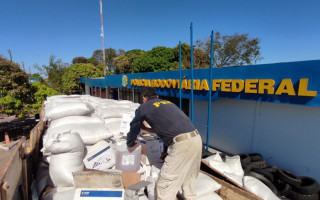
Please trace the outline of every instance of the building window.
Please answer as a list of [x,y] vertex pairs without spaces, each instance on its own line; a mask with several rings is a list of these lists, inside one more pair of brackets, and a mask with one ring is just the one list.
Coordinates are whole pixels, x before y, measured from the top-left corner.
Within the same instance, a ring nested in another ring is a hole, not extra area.
[[132,89],[126,88],[120,88],[120,99],[123,100],[127,100],[131,101],[133,100],[133,96]]

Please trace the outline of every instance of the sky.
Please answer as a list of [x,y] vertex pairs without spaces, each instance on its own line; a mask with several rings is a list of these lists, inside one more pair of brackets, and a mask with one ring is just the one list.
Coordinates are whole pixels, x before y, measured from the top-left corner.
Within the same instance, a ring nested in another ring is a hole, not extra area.
[[[202,39],[210,36],[211,31],[218,31],[223,35],[232,35],[236,33],[242,34],[247,33],[250,38],[260,38],[260,43],[262,59],[258,64],[312,60],[320,59],[320,0],[201,0],[103,0],[103,12],[105,43],[105,48],[122,49],[126,51],[134,49],[150,50],[157,46],[175,47],[180,41],[190,44],[190,24],[193,23],[193,40]],[[99,0],[0,0],[0,54],[9,59],[8,49],[11,50],[13,61],[21,65],[23,61],[26,72],[36,73],[35,64],[42,65],[48,65],[51,54],[67,63],[72,63],[72,59],[79,56],[89,58],[95,50],[102,48]]]

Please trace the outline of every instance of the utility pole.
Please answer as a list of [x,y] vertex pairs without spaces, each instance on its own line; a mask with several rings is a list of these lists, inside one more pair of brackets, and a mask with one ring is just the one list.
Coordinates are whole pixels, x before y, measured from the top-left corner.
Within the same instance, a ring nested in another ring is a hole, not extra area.
[[12,62],[12,58],[11,49],[8,49],[9,56],[10,58],[10,62]]
[[101,34],[102,42],[103,50],[102,48],[103,55],[103,59],[104,73],[104,77],[106,74],[106,67],[105,58],[105,54],[104,39],[104,32],[103,23],[103,19],[102,4],[102,0],[100,0],[100,9],[101,25]]
[[26,73],[24,62],[22,61],[23,72],[24,71]]

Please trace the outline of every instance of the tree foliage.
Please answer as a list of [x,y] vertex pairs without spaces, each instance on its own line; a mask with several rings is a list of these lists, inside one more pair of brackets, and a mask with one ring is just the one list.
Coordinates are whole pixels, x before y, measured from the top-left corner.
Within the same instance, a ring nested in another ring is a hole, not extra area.
[[11,115],[15,114],[20,115],[26,104],[31,102],[31,87],[28,81],[28,75],[22,70],[18,64],[8,60],[0,55],[0,108],[1,112]]
[[[118,56],[124,55],[125,53],[125,51],[121,49],[117,50],[112,48],[107,48],[109,49],[105,49],[105,57],[106,67],[106,71],[113,73],[115,72],[115,68],[114,59]],[[98,63],[103,65],[103,51],[101,50],[95,50],[93,53],[92,58],[91,56],[90,62],[94,64]]]
[[115,73],[118,74],[122,74],[133,73],[133,67],[134,69],[133,62],[135,60],[145,53],[146,52],[138,49],[134,49],[127,52],[123,55],[119,56],[114,59],[115,69]]
[[[187,43],[182,43],[181,46],[181,61],[182,69],[190,69],[190,60],[191,56],[190,52],[191,48]],[[179,69],[179,45],[177,45],[177,46],[173,48],[174,55],[175,57],[175,61],[173,69],[175,70]]]
[[[100,64],[99,61],[92,57],[87,59],[88,63],[90,63],[94,65],[94,66],[98,66]],[[102,65],[102,64],[101,63],[101,65]],[[102,66],[102,68],[103,68],[103,67]]]
[[90,77],[94,78],[97,77],[101,77],[103,76],[103,72],[96,67],[90,63],[85,64],[83,63],[79,63],[73,65],[67,69],[65,71],[62,77],[63,88],[63,92],[67,94],[75,93],[79,93],[81,90],[79,79],[81,77]]
[[63,75],[65,71],[69,66],[69,64],[65,63],[63,63],[61,59],[56,60],[55,58],[56,57],[52,55],[49,59],[49,65],[42,65],[41,67],[36,64],[35,65],[36,68],[46,77],[47,77],[47,84],[51,86],[54,90],[61,92],[63,92],[62,80],[61,78]]
[[[250,39],[247,34],[239,34],[237,33],[233,35],[225,35],[223,36],[218,32],[215,33],[214,48],[214,66],[216,67],[237,66],[241,66],[246,64],[248,65],[253,64],[262,59],[260,55],[260,48],[259,44],[260,40],[257,38]],[[196,43],[198,48],[204,51],[208,55],[210,55],[210,38],[203,41],[197,39]]]
[[[210,65],[210,60],[208,55],[202,49],[194,47],[193,50],[193,67],[194,69],[203,68],[208,68]],[[190,45],[186,44],[187,43],[182,43],[181,46],[181,61],[182,69],[191,69],[191,49]],[[173,69],[175,70],[179,69],[179,45],[173,48],[173,49],[175,56],[175,61]]]
[[72,64],[83,63],[88,63],[88,59],[84,57],[80,56],[81,57],[77,57],[73,58],[72,63]]
[[54,95],[58,95],[62,94],[56,91],[44,84],[39,82],[35,82],[31,84],[32,95],[33,93],[32,98],[33,100],[31,104],[27,105],[29,112],[31,112],[33,114],[39,113],[41,110],[42,104],[46,99],[46,98]]
[[152,50],[148,51],[139,57],[135,60],[134,59],[133,66],[134,66],[133,71],[134,73],[143,72],[165,71],[166,71],[172,68],[173,64],[175,58],[174,53],[172,48],[163,47],[159,46],[152,49]]

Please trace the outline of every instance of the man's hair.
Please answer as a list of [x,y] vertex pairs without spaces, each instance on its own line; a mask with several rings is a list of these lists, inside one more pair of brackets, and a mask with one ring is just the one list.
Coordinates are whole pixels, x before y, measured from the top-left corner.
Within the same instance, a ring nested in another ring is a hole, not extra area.
[[144,97],[149,98],[155,96],[157,96],[157,94],[154,88],[150,87],[147,87],[143,89],[141,95]]

